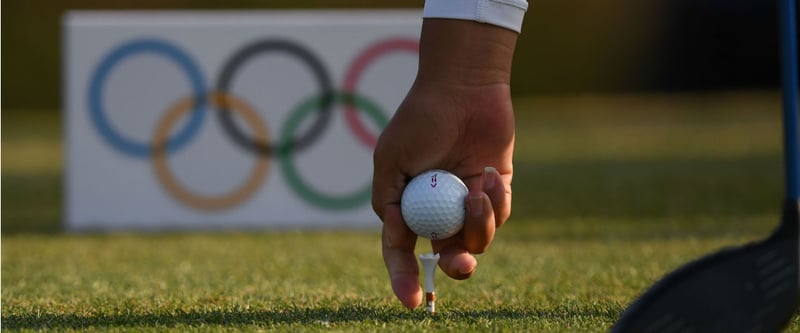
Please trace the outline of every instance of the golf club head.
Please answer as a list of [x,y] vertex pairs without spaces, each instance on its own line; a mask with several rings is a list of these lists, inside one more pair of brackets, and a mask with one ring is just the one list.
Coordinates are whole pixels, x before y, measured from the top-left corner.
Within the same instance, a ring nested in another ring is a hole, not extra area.
[[687,264],[664,277],[631,304],[612,328],[611,333],[636,332],[693,332],[700,333],[723,332],[779,332],[788,322],[795,312],[800,294],[798,287],[800,276],[798,276],[799,255],[798,200],[787,200],[784,205],[781,225],[767,239],[738,247],[725,249]]

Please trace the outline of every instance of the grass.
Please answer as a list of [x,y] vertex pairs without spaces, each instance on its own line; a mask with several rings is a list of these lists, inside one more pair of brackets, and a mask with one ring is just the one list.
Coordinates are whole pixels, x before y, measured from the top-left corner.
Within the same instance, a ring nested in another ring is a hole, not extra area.
[[[51,112],[4,112],[2,190],[2,329],[14,332],[56,331],[105,332],[126,331],[149,332],[174,331],[187,332],[272,331],[276,332],[385,331],[395,332],[464,331],[600,332],[606,330],[630,301],[657,278],[686,261],[719,248],[764,237],[776,225],[783,193],[778,95],[766,92],[689,96],[568,96],[517,100],[518,146],[515,157],[514,214],[508,224],[500,229],[489,252],[480,256],[477,274],[464,282],[437,277],[439,315],[431,319],[422,310],[406,311],[394,300],[382,262],[377,231],[308,232],[293,231],[73,234],[60,231],[61,183],[59,118]],[[794,317],[787,331],[800,333],[800,317]]]

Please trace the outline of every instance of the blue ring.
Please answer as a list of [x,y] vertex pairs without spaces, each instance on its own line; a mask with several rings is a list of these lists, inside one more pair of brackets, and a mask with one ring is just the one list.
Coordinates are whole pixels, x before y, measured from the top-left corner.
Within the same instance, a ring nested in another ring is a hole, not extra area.
[[198,133],[205,117],[206,103],[205,93],[206,89],[205,81],[199,66],[192,60],[186,52],[174,45],[167,42],[154,39],[137,39],[126,43],[115,49],[102,60],[91,78],[88,99],[89,111],[92,122],[102,137],[115,148],[127,154],[137,157],[147,158],[151,155],[152,149],[151,144],[138,142],[127,138],[118,133],[111,125],[106,116],[102,103],[102,98],[106,81],[113,67],[126,58],[137,53],[150,52],[162,55],[175,62],[188,75],[194,92],[195,104],[192,115],[185,128],[166,143],[166,152],[173,152],[187,144],[192,137]]

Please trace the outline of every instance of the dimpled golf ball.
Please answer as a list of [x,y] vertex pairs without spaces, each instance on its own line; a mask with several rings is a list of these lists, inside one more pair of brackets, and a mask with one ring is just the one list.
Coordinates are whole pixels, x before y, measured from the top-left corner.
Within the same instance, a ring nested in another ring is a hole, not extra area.
[[463,226],[465,215],[465,207],[464,202],[469,190],[461,179],[449,172],[441,170],[430,170],[420,174],[412,179],[405,188],[401,200],[401,211],[405,222],[411,230],[420,236],[433,240],[449,238],[459,232]]

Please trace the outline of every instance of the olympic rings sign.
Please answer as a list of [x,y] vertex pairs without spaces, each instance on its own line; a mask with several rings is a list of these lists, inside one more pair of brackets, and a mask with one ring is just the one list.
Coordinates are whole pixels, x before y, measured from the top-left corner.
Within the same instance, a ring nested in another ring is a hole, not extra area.
[[[406,38],[386,38],[375,41],[359,52],[346,69],[343,82],[336,85],[321,58],[301,42],[286,38],[265,38],[252,41],[235,50],[227,59],[213,85],[208,82],[199,65],[184,49],[174,42],[161,38],[143,37],[129,40],[116,46],[103,56],[89,76],[86,98],[87,110],[91,125],[105,144],[122,154],[149,162],[159,183],[170,196],[188,207],[206,211],[218,211],[232,208],[248,200],[262,187],[275,159],[291,190],[309,204],[325,210],[345,210],[364,205],[369,201],[371,189],[369,183],[351,193],[340,195],[330,195],[316,189],[304,179],[294,162],[294,156],[318,142],[330,125],[336,107],[340,105],[345,109],[341,114],[354,138],[366,149],[373,150],[378,134],[370,131],[364,121],[372,122],[374,128],[383,128],[387,123],[391,110],[382,110],[377,103],[357,90],[361,76],[379,57],[396,52],[418,54],[418,40]],[[154,55],[166,59],[184,73],[192,92],[190,96],[178,96],[172,105],[166,105],[150,141],[136,140],[125,135],[112,125],[108,115],[111,107],[103,102],[109,79],[119,65],[129,59],[143,54]],[[190,145],[209,117],[209,110],[214,110],[216,119],[232,142],[251,153],[257,159],[247,179],[240,187],[221,195],[211,195],[196,193],[188,189],[178,181],[167,163],[168,157]],[[319,92],[311,94],[297,104],[281,127],[280,132],[273,135],[268,133],[266,120],[262,118],[262,114],[242,98],[231,93],[232,82],[243,66],[257,57],[271,53],[280,53],[290,56],[309,68],[315,79]],[[234,114],[250,127],[249,131],[242,130],[234,118]],[[301,122],[312,116],[311,125],[301,132]],[[173,127],[182,121],[183,126],[173,132]]]

